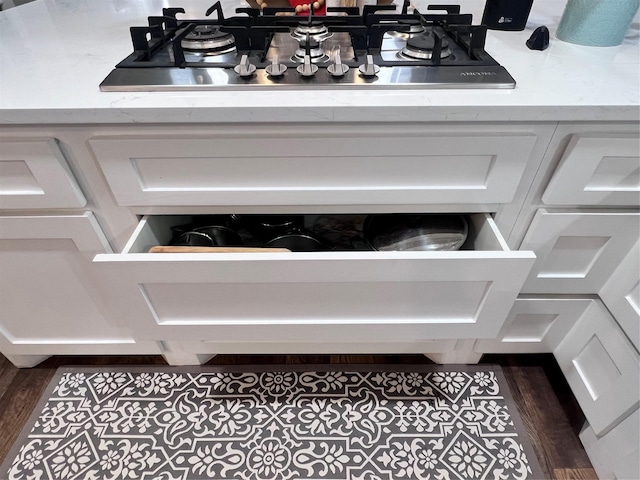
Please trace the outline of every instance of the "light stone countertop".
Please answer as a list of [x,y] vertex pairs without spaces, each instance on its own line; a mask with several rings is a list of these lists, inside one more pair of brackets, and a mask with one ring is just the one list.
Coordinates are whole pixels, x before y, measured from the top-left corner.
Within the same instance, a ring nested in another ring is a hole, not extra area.
[[[98,86],[116,64],[132,52],[129,26],[146,25],[146,16],[160,14],[163,7],[180,6],[187,9],[187,18],[200,18],[212,0],[37,0],[0,13],[0,124],[170,123],[358,121],[638,121],[640,109],[640,28],[637,15],[621,46],[604,48],[578,46],[557,40],[554,35],[566,2],[562,0],[536,0],[524,32],[488,31],[486,50],[512,74],[518,84],[514,90],[371,90],[365,89],[174,92],[124,93],[99,91]],[[552,35],[550,48],[542,52],[529,50],[524,43],[539,25],[548,25]],[[474,13],[474,24],[480,23],[484,0],[460,0],[463,13]],[[223,0],[225,12],[233,12],[236,7],[246,5],[243,0]]]

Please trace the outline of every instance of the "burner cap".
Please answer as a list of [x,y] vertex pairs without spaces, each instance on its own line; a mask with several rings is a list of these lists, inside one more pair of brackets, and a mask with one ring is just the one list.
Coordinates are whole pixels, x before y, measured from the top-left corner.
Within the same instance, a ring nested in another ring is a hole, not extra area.
[[[401,52],[402,56],[411,58],[412,59],[431,59],[433,55],[433,51],[435,44],[435,38],[431,32],[425,32],[424,34],[411,37],[407,39],[406,45]],[[440,58],[445,58],[451,55],[451,51],[449,48],[449,42],[446,38],[442,38]]]
[[185,36],[181,43],[184,50],[205,52],[209,54],[220,54],[230,52],[235,50],[235,38],[229,33],[220,31],[219,26],[213,25],[197,25]]
[[317,41],[321,41],[326,39],[332,36],[332,34],[324,24],[320,22],[300,22],[296,29],[291,33],[292,37],[300,41],[304,39],[309,36]]
[[425,31],[425,27],[419,23],[415,21],[411,20],[408,21],[404,20],[400,20],[396,23],[403,26],[408,26],[408,31],[392,31],[386,32],[391,36],[398,38],[405,39],[405,40],[412,37],[422,35]]
[[[407,46],[414,50],[423,51],[432,51],[435,45],[435,37],[431,34],[425,34],[421,35],[412,37],[407,40]],[[444,37],[442,40],[442,49],[448,48],[448,40]]]
[[[312,63],[321,63],[326,62],[329,58],[327,54],[318,46],[316,48],[310,47],[310,58]],[[306,48],[303,47],[296,50],[295,55],[290,59],[293,61],[299,63],[303,63],[306,52]]]

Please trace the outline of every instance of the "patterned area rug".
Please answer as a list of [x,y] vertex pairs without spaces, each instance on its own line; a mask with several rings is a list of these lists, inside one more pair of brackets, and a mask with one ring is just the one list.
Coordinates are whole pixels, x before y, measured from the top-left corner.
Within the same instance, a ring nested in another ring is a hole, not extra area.
[[538,479],[543,478],[500,368],[424,365],[408,367],[303,365],[276,367],[220,367],[60,368],[1,469],[11,480],[46,479],[120,480],[125,479],[183,480],[200,479],[248,479],[252,480],[309,479],[392,480],[399,479]]

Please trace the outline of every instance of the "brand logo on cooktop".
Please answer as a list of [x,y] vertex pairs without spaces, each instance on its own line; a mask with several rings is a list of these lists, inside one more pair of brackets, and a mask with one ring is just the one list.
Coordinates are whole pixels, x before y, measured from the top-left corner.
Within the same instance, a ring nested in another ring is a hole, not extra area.
[[495,76],[498,74],[495,72],[477,71],[473,71],[471,72],[462,72],[461,71],[460,76]]

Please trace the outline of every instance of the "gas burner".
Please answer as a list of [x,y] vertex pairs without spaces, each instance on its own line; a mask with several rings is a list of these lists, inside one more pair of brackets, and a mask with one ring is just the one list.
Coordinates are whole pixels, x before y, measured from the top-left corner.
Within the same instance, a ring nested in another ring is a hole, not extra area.
[[390,36],[404,40],[424,34],[426,30],[424,26],[416,22],[411,22],[399,21],[398,24],[408,26],[408,31],[391,31],[387,32]]
[[229,33],[220,31],[219,26],[211,25],[196,25],[184,38],[181,43],[183,49],[189,51],[194,51],[204,53],[208,55],[219,55],[235,51],[235,38]]
[[333,35],[332,34],[325,25],[320,22],[301,22],[291,34],[292,37],[299,41],[305,40],[309,36],[310,38],[319,42],[329,38]]
[[[420,35],[414,36],[407,39],[406,46],[398,53],[398,57],[403,59],[420,60],[430,60],[433,56],[433,51],[435,44],[435,38],[433,32],[426,31],[426,32]],[[442,38],[440,57],[441,59],[449,57],[452,53],[449,47],[449,42],[446,38]]]
[[298,63],[304,63],[304,59],[307,52],[307,45],[309,52],[311,63],[325,63],[329,58],[322,48],[319,41],[308,37],[299,41],[299,46],[291,60]]

